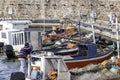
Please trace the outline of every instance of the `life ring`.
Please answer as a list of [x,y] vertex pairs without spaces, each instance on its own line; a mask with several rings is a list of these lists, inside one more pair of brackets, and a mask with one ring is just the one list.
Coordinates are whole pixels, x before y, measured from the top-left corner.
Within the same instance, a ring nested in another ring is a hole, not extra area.
[[51,80],[57,80],[57,70],[53,70],[48,73],[48,78]]

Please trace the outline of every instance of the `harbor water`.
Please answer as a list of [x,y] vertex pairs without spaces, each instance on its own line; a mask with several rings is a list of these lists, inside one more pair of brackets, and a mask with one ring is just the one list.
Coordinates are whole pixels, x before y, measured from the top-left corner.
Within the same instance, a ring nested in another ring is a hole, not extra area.
[[12,72],[16,72],[19,71],[19,67],[20,65],[19,61],[15,60],[7,60],[5,56],[1,56],[0,59],[0,80],[10,80],[10,77]]

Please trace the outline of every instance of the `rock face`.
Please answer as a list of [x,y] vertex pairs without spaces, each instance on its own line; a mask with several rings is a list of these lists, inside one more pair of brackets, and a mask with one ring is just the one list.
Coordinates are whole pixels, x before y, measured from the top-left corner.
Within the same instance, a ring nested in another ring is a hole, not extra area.
[[59,19],[63,18],[78,19],[80,18],[80,14],[83,15],[87,15],[88,20],[89,19],[91,18],[90,14],[92,11],[96,13],[96,15],[97,19],[102,20],[107,20],[107,15],[111,12],[117,13],[116,14],[119,19],[120,13],[119,15],[120,9],[120,0],[1,0],[0,5],[0,18],[3,19],[35,19]]

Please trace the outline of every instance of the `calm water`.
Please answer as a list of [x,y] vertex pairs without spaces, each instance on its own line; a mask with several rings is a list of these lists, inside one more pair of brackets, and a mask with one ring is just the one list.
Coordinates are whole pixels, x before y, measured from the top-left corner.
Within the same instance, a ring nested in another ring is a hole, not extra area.
[[17,61],[11,60],[5,60],[7,59],[3,56],[1,56],[0,59],[0,80],[10,80],[11,73],[14,72],[18,71],[19,69],[20,64],[19,61],[15,60]]

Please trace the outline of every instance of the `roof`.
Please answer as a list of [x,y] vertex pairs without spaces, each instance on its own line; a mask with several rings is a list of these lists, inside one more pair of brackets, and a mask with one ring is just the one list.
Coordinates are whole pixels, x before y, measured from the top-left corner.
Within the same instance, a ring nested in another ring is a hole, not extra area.
[[60,20],[32,20],[32,23],[60,23]]
[[59,23],[30,23],[29,26],[41,26],[39,25],[44,26],[56,26],[61,24]]
[[17,24],[22,24],[27,23],[25,24],[30,23],[32,22],[29,20],[2,20],[4,21],[0,21],[0,24],[8,23]]

